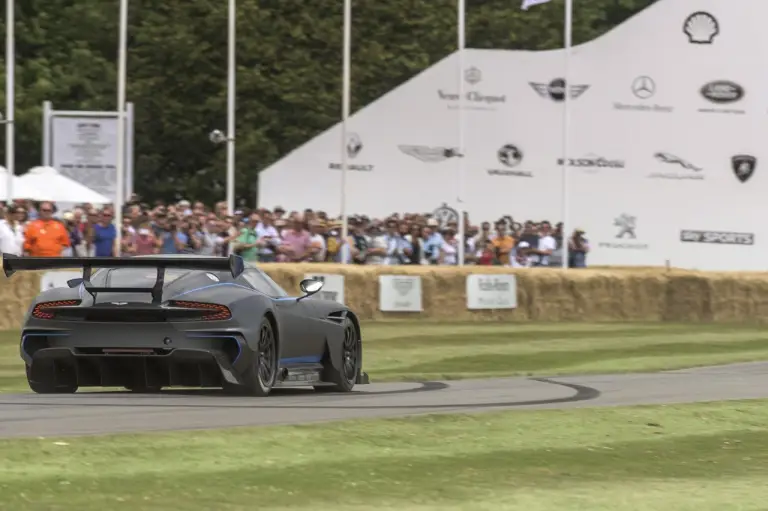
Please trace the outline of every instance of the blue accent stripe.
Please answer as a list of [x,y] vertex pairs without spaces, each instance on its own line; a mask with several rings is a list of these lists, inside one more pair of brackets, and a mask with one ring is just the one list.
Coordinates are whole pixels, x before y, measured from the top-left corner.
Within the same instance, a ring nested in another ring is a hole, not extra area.
[[322,355],[313,355],[309,356],[298,357],[279,359],[279,365],[303,364],[304,363],[319,363],[322,359]]
[[202,333],[198,334],[190,333],[186,333],[187,337],[198,338],[212,338],[231,339],[235,340],[238,348],[237,355],[230,365],[234,365],[239,359],[242,353],[241,339],[236,336],[232,335],[210,334],[206,334]]

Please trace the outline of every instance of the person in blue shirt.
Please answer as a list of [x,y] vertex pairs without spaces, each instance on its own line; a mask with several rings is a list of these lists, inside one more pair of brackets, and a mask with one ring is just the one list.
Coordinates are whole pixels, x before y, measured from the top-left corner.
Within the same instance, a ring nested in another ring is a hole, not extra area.
[[117,231],[112,222],[113,214],[111,210],[105,209],[100,213],[98,223],[93,226],[93,239],[92,243],[94,248],[94,256],[99,257],[111,257],[115,256],[115,243],[117,236]]

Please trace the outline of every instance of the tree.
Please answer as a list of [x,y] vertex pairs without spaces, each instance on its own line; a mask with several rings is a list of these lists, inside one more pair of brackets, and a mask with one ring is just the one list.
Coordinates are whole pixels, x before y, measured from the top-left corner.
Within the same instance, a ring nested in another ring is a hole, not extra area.
[[[197,198],[210,202],[224,198],[225,150],[207,142],[209,131],[226,126],[227,2],[208,0],[131,0],[130,13],[127,99],[135,104],[135,189],[146,198]],[[281,0],[238,0],[237,155],[237,195],[253,202],[257,172],[341,120],[342,1],[318,0],[298,3]],[[41,103],[49,99],[57,109],[86,110],[115,110],[118,0],[17,0],[16,166],[21,172],[41,162]],[[352,68],[354,112],[456,50],[456,0],[410,0],[356,1],[354,5]],[[561,47],[563,40],[563,0],[556,0],[522,12],[516,0],[467,0],[467,47],[544,50]],[[578,0],[574,8],[574,44],[593,39],[644,8],[655,0]]]

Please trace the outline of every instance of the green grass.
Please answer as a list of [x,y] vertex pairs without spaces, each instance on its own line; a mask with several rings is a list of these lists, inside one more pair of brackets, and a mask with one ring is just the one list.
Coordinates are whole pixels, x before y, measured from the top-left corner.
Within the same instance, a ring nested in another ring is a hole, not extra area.
[[758,401],[686,405],[517,412],[470,415],[441,415],[402,419],[354,421],[322,425],[102,437],[0,441],[0,499],[4,509],[111,510],[162,510],[211,509],[224,510],[289,509],[350,510],[354,509],[477,510],[676,510],[764,510],[768,472],[768,402]]
[[[403,322],[368,323],[363,326],[365,347],[365,367],[373,381],[423,380],[470,378],[521,375],[548,375],[650,371],[761,360],[768,360],[768,329],[759,326],[710,324],[620,324],[450,323]],[[0,391],[14,391],[27,390],[22,363],[18,355],[18,332],[1,332],[0,337]]]

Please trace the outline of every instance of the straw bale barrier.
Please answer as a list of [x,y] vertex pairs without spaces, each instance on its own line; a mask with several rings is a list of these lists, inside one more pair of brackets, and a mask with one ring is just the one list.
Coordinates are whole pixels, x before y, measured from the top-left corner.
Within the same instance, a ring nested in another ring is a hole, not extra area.
[[[322,264],[262,264],[261,268],[290,293],[298,293],[298,285],[307,273],[344,275],[345,301],[363,320],[374,320],[418,317],[429,320],[568,321],[691,322],[754,322],[768,316],[768,273],[725,272],[715,273],[658,268],[630,269],[585,269],[564,271],[560,269],[513,269],[496,267],[366,266]],[[517,279],[518,308],[503,310],[468,310],[466,304],[466,275],[479,274],[515,274]],[[0,330],[18,328],[34,296],[39,293],[42,272],[20,272],[0,283]],[[421,277],[423,313],[383,312],[379,310],[379,275],[417,275]]]

